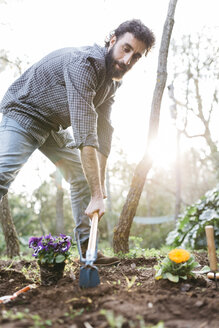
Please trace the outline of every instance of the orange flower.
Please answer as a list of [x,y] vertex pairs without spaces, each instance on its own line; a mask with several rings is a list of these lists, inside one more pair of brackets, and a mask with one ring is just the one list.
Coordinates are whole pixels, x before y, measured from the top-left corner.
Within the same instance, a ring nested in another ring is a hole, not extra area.
[[190,257],[190,253],[187,251],[183,249],[175,249],[171,251],[170,251],[168,255],[170,260],[171,260],[176,263],[180,263],[188,261]]

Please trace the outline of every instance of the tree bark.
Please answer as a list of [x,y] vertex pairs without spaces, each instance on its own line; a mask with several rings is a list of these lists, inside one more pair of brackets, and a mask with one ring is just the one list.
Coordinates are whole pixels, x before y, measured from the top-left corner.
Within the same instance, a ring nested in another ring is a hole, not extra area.
[[176,162],[175,166],[176,180],[176,196],[175,205],[175,209],[174,218],[176,222],[177,220],[180,212],[181,206],[181,171],[180,148],[180,138],[181,134],[179,130],[177,128],[177,136],[176,155]]
[[168,10],[167,17],[164,25],[160,49],[159,51],[158,64],[157,79],[153,96],[148,133],[146,151],[144,157],[136,167],[129,192],[120,216],[118,225],[114,229],[113,248],[115,253],[121,252],[126,254],[129,250],[129,236],[131,227],[145,182],[148,173],[153,164],[149,154],[152,143],[157,138],[159,124],[161,100],[166,83],[167,75],[167,61],[169,45],[174,21],[174,16],[177,0],[170,0]]
[[106,198],[107,205],[106,207],[109,214],[109,217],[106,222],[107,222],[108,238],[109,243],[111,244],[112,240],[112,238],[113,228],[111,219],[112,213],[112,201],[111,197],[110,182],[109,171],[107,168],[106,173],[106,184],[107,196],[107,200]]
[[9,258],[13,258],[15,256],[19,256],[20,249],[19,245],[19,241],[15,226],[14,225],[11,215],[7,195],[5,195],[2,200],[1,204],[0,205],[0,219],[5,239],[6,245],[6,253]]
[[177,120],[178,116],[177,107],[177,102],[175,99],[173,82],[172,84],[168,86],[169,95],[170,99],[172,99],[173,103],[170,107],[170,111],[172,119],[173,119],[174,125],[176,129],[176,149],[175,170],[176,183],[175,194],[175,209],[174,218],[176,222],[177,220],[180,212],[182,200],[181,199],[181,161],[180,157],[181,157],[180,145],[181,133],[182,133],[177,126]]

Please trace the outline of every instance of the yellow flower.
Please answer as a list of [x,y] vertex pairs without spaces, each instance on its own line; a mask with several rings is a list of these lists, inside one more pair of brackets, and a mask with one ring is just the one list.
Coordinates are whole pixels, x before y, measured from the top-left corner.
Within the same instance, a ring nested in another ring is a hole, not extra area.
[[187,251],[183,249],[175,249],[171,251],[170,251],[168,255],[170,260],[171,260],[176,263],[180,263],[188,261],[190,257],[190,253]]

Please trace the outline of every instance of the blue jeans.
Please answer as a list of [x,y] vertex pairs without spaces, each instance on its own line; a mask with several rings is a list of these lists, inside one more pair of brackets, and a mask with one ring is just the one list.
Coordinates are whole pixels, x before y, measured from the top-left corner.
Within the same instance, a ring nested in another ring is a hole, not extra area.
[[76,229],[80,237],[80,242],[82,242],[89,238],[90,226],[90,220],[84,213],[85,210],[90,200],[90,193],[88,185],[82,169],[79,153],[78,149],[70,149],[66,147],[60,148],[55,142],[51,135],[46,140],[40,148],[37,140],[26,130],[14,120],[5,116],[4,115],[2,121],[0,124],[0,203],[2,198],[8,191],[9,186],[14,180],[22,167],[34,151],[38,149],[58,167],[66,181],[70,184],[71,203],[72,207],[73,215],[75,221]]

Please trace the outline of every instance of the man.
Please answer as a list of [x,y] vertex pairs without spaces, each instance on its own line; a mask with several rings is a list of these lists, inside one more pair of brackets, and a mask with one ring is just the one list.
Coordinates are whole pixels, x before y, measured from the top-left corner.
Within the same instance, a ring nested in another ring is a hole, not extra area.
[[[0,201],[21,168],[33,152],[38,149],[50,159],[61,171],[64,177],[70,184],[72,210],[83,253],[86,251],[90,228],[90,219],[94,212],[98,212],[100,219],[104,213],[104,199],[106,195],[104,184],[106,164],[110,149],[113,129],[110,122],[110,113],[116,91],[124,74],[131,69],[141,57],[149,52],[155,41],[153,33],[139,20],[131,20],[123,23],[113,32],[104,48],[97,45],[78,48],[67,48],[54,51],[24,72],[9,88],[2,101],[1,106],[3,117],[0,127],[0,138],[1,142],[0,155]],[[116,257],[109,258],[98,252],[97,264],[110,265],[119,261]],[[70,126],[73,130],[73,138],[65,129]]]

